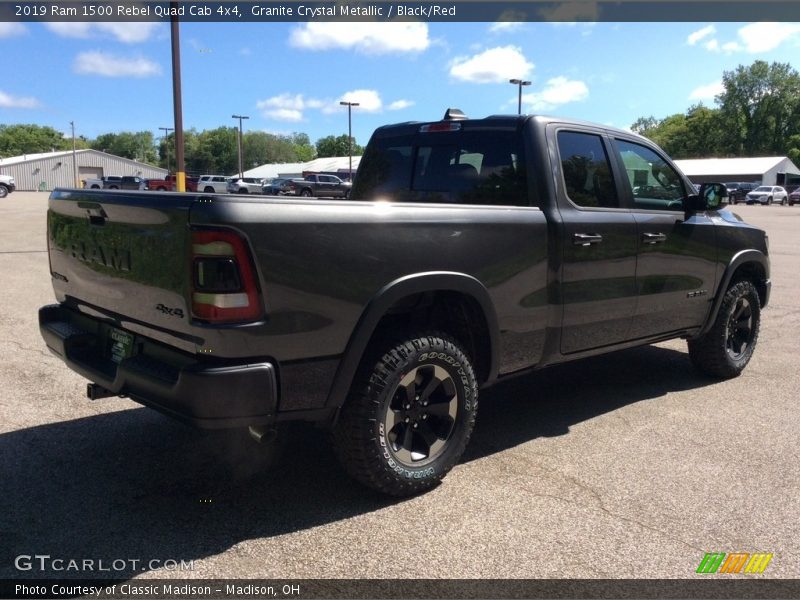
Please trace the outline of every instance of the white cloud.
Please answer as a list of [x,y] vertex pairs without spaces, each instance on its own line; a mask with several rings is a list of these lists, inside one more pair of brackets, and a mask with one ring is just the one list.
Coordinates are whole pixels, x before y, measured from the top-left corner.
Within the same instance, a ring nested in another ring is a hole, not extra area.
[[562,76],[549,79],[544,90],[528,94],[522,96],[523,103],[531,110],[538,111],[550,110],[558,106],[569,103],[585,100],[589,95],[589,90],[587,86],[584,82],[577,80],[570,80]]
[[764,53],[773,50],[785,42],[800,34],[800,23],[757,22],[746,25],[739,29],[737,33],[739,40],[722,43],[713,38],[707,41],[703,46],[710,52],[730,54],[743,51],[752,54]]
[[0,22],[0,38],[8,38],[16,36],[21,35],[27,32],[26,27],[19,23],[15,22]]
[[534,64],[527,61],[520,48],[513,46],[492,48],[470,57],[459,57],[453,60],[450,67],[450,75],[458,80],[475,83],[506,83],[511,78],[520,78],[528,76],[534,68]]
[[401,110],[413,106],[416,102],[404,99],[394,101],[387,106],[388,110]]
[[302,24],[291,31],[289,41],[292,46],[309,50],[352,49],[367,54],[377,54],[421,52],[429,47],[428,24],[415,22],[311,22]]
[[95,37],[111,37],[122,43],[137,43],[147,41],[161,25],[159,23],[149,22],[111,22],[107,23],[71,22],[53,22],[44,24],[51,31],[62,37],[84,39]]
[[[516,31],[523,27],[526,23],[519,21],[506,20],[508,21],[500,21],[493,23],[489,28],[489,32],[494,33],[511,32]],[[505,17],[505,15],[501,15],[501,17]]]
[[324,113],[329,114],[347,109],[338,103],[342,101],[347,102],[355,102],[360,105],[353,110],[368,112],[380,112],[383,106],[382,101],[378,92],[374,90],[362,89],[347,92],[331,103],[321,108]]
[[714,82],[694,89],[689,96],[689,100],[713,100],[718,95],[722,93],[725,89],[721,81],[716,81]]
[[42,105],[36,98],[15,96],[8,94],[0,90],[0,108],[15,108],[30,109],[37,108]]
[[263,111],[264,116],[275,120],[293,122],[299,122],[303,120],[303,113],[301,110],[284,108],[277,108]]
[[688,36],[687,41],[688,45],[694,45],[704,38],[715,33],[716,29],[713,25],[709,25],[705,27],[692,33]]
[[776,48],[785,41],[800,33],[800,24],[795,23],[759,22],[747,25],[738,30],[738,36],[744,45],[744,49],[749,53],[753,54],[767,52]]
[[284,93],[267,99],[258,101],[255,106],[262,111],[263,116],[271,119],[283,121],[296,122],[302,121],[304,117],[304,110],[310,108],[322,108],[325,104],[323,101],[312,98],[307,98],[300,94],[293,95],[288,93]]
[[132,77],[141,78],[159,75],[162,71],[158,64],[143,57],[133,58],[128,58],[116,56],[99,51],[79,53],[73,65],[73,70],[79,74],[109,77]]

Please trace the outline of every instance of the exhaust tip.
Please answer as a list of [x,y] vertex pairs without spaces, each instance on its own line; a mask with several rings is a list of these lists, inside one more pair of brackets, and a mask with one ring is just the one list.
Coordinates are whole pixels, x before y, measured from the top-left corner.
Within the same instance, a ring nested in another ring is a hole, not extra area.
[[248,429],[250,436],[258,443],[266,444],[274,441],[277,436],[277,430],[273,428],[261,426],[249,426]]

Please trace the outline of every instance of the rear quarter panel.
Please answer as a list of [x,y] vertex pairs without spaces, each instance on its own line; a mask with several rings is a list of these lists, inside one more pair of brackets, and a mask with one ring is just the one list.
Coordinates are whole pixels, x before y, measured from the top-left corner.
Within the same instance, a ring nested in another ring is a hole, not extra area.
[[398,204],[308,200],[255,199],[235,197],[215,197],[212,202],[195,204],[191,213],[191,224],[227,226],[241,231],[250,242],[261,282],[267,316],[265,323],[245,328],[254,334],[247,352],[272,356],[283,361],[342,354],[366,306],[382,288],[408,275],[436,271],[450,271],[471,275],[486,287],[494,305],[500,330],[499,371],[506,372],[534,364],[541,354],[547,315],[547,231],[544,213],[534,208]]

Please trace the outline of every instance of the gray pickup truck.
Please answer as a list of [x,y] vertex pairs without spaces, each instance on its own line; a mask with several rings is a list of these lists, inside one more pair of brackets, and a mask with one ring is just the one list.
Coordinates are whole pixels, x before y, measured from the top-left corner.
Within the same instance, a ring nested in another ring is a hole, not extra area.
[[291,179],[284,183],[281,189],[285,194],[308,197],[320,197],[349,198],[352,187],[351,183],[333,175],[317,174],[310,174],[301,179]]
[[50,196],[48,216],[50,271],[58,303],[40,309],[40,329],[48,348],[89,381],[89,398],[122,395],[200,427],[248,427],[255,437],[268,439],[285,420],[313,421],[332,430],[333,446],[346,470],[360,482],[388,494],[404,496],[430,489],[459,461],[475,425],[479,390],[514,374],[588,356],[675,338],[687,339],[689,360],[701,371],[722,379],[737,376],[752,357],[771,287],[767,235],[720,206],[725,186],[705,183],[698,193],[658,146],[630,132],[573,120],[528,116],[458,119],[449,110],[444,121],[386,126],[374,132],[358,170],[350,201],[58,189]]
[[99,178],[83,180],[83,187],[87,189],[133,190],[143,190],[147,189],[147,181],[141,177],[135,176],[108,176]]

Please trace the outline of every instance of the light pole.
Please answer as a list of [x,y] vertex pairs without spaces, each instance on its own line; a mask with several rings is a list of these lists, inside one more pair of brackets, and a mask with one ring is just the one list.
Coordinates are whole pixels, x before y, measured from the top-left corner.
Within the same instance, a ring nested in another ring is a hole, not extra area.
[[351,115],[352,111],[352,107],[361,105],[357,102],[352,102],[340,101],[340,105],[347,106],[348,108],[348,146],[349,164],[349,168],[348,179],[352,182],[352,119]]
[[522,115],[521,114],[521,105],[522,87],[531,85],[531,81],[526,81],[519,79],[510,79],[509,83],[516,85],[518,85],[518,114]]
[[174,131],[174,128],[160,127],[158,128],[164,132],[164,138],[166,142],[167,160],[167,165],[168,175],[170,172],[170,160],[169,143],[168,138],[169,132]]
[[171,53],[173,88],[173,99],[176,167],[175,177],[176,191],[181,192],[186,192],[185,177],[184,134],[183,129],[180,48],[179,22],[178,17],[179,2],[173,0],[170,4],[171,12]]
[[242,121],[245,119],[249,119],[249,116],[236,115],[232,115],[232,118],[239,120],[238,141],[238,157],[239,177],[242,178],[243,176],[243,160]]
[[72,136],[72,152],[73,174],[75,188],[79,188],[79,178],[77,166],[76,155],[76,147],[75,132],[74,121],[70,121]]

